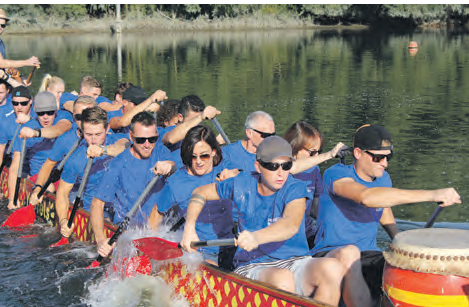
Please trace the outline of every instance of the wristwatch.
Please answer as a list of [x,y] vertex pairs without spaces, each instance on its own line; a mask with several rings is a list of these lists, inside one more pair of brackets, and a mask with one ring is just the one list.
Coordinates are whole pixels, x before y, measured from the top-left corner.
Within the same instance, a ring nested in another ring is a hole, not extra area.
[[36,137],[41,137],[42,136],[41,129],[40,128],[36,128],[33,130],[38,132],[38,136]]
[[103,145],[98,146],[103,149],[103,156],[106,155],[108,155],[107,146]]

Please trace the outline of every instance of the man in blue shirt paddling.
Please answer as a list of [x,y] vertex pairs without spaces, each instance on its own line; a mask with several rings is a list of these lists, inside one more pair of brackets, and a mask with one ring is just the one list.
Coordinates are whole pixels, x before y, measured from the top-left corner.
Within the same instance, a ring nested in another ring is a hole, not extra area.
[[[391,134],[384,127],[376,125],[364,125],[355,132],[353,140],[353,147],[354,163],[350,165],[336,164],[325,171],[323,179],[324,189],[319,201],[315,246],[311,252],[314,257],[325,257],[338,259],[342,263],[351,267],[344,280],[344,297],[367,292],[362,286],[368,284],[373,298],[379,297],[384,261],[382,253],[376,244],[377,226],[381,224],[392,240],[398,231],[391,207],[404,204],[429,201],[442,202],[441,206],[448,206],[461,202],[459,194],[452,188],[437,190],[406,190],[393,188],[389,174],[385,170],[393,154],[393,148]],[[353,290],[355,286],[356,291],[345,292],[347,288]],[[358,291],[357,286],[362,290]]]
[[191,241],[199,241],[195,228],[195,223],[206,202],[221,199],[233,199],[234,210],[238,212],[238,221],[241,232],[237,241],[238,249],[234,258],[235,272],[249,278],[265,282],[284,290],[311,297],[319,301],[337,306],[339,302],[341,285],[345,270],[337,259],[313,259],[308,254],[308,246],[305,233],[304,215],[308,194],[305,183],[294,178],[289,174],[293,163],[292,149],[289,143],[277,136],[271,136],[263,140],[257,148],[255,166],[256,172],[242,174],[224,181],[199,187],[194,190],[188,207],[186,223],[181,244],[186,251],[195,252],[190,246]]

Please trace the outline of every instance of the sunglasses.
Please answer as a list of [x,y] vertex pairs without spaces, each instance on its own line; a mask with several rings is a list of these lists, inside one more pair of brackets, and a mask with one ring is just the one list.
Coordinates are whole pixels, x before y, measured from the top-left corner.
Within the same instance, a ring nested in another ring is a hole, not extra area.
[[284,171],[287,171],[291,169],[293,164],[293,161],[284,162],[284,163],[265,162],[261,160],[257,160],[260,165],[264,168],[270,171],[277,171],[281,166]]
[[391,153],[386,155],[380,154],[374,154],[366,150],[365,149],[365,153],[366,153],[372,157],[372,161],[376,163],[378,163],[382,161],[382,160],[386,158],[388,162],[390,161],[393,155],[393,154],[392,150]]
[[206,161],[210,159],[211,155],[209,154],[203,154],[199,156],[194,155],[192,156],[192,160],[195,161],[198,159],[196,158],[200,158],[202,161]]
[[144,144],[148,139],[148,142],[152,144],[157,142],[159,136],[147,137],[136,137],[134,136],[135,143],[140,144]]
[[276,135],[276,134],[275,130],[273,133],[270,133],[262,132],[252,128],[247,128],[250,129],[260,134],[261,138],[265,138]]
[[317,150],[310,150],[304,147],[302,148],[307,151],[308,151],[311,157],[317,154],[321,154],[322,152],[322,148],[321,148]]
[[37,116],[41,117],[47,114],[49,116],[53,116],[55,113],[55,111],[45,111],[43,112],[36,112]]
[[26,106],[28,105],[30,101],[29,100],[27,101],[20,101],[22,102],[15,101],[11,101],[12,105],[15,106],[19,106],[17,105],[21,104],[21,106]]
[[73,115],[75,120],[77,121],[81,121],[82,119],[82,114],[75,114]]
[[0,24],[1,29],[2,28],[6,28],[7,26],[7,24]]

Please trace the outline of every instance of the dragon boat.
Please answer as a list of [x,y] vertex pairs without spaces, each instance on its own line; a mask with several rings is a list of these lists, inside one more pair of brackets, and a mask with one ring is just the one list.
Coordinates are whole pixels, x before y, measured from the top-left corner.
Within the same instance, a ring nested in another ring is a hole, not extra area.
[[[327,307],[328,305],[278,289],[264,283],[245,278],[235,273],[226,271],[208,263],[201,263],[195,272],[189,272],[187,267],[182,262],[176,261],[164,264],[160,267],[159,276],[173,289],[175,294],[183,295],[191,306],[217,306],[278,307]],[[74,220],[75,228],[72,237],[76,240],[96,244],[90,221],[90,213],[82,208],[77,211]],[[54,194],[46,192],[42,202],[35,206],[36,217],[51,226],[56,226],[58,222],[55,206],[56,199]],[[29,203],[29,199],[32,193],[33,183],[26,179],[22,179],[19,192],[19,199],[23,205]],[[0,177],[1,188],[4,197],[8,198],[8,182],[9,170],[5,168]],[[105,232],[108,237],[112,236],[118,226],[105,222]]]

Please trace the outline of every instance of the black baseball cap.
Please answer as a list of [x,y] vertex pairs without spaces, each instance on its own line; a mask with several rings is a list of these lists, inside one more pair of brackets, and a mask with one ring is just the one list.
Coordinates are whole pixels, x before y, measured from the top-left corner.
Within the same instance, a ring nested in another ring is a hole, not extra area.
[[393,150],[391,135],[388,130],[381,126],[377,125],[372,125],[368,124],[358,128],[354,135],[353,140],[353,147],[356,148],[357,147],[364,150]]
[[30,90],[26,87],[22,85],[21,85],[12,89],[12,98],[15,97],[20,97],[25,98],[32,99],[32,96]]
[[137,86],[133,85],[132,85],[124,91],[123,96],[122,94],[122,99],[127,100],[135,104],[136,105],[138,105],[147,99],[147,97],[145,91],[141,88]]

